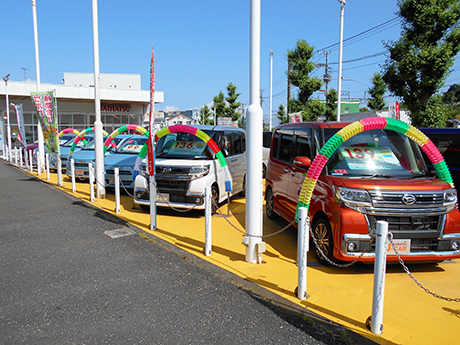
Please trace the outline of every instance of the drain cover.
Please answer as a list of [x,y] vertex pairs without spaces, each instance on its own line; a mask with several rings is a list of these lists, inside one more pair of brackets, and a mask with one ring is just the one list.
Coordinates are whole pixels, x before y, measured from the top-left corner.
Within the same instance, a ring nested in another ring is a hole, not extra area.
[[122,229],[110,230],[106,231],[103,233],[113,239],[123,237],[134,235],[136,234],[136,232],[128,228],[120,228]]

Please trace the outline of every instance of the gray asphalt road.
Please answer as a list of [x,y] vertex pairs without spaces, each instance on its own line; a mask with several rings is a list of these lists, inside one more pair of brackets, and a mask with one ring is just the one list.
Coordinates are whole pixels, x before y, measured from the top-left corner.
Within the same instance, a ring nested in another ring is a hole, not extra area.
[[[311,319],[295,315],[232,283],[215,269],[207,268],[164,244],[150,241],[138,236],[138,229],[55,188],[0,160],[0,344],[309,344],[342,343]],[[134,235],[113,239],[103,232],[116,229],[133,230]]]

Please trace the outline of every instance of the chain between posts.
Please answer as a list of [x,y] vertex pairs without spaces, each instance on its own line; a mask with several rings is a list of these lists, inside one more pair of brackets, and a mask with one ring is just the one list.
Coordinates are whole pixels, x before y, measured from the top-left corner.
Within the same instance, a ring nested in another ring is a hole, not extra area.
[[312,239],[318,251],[323,258],[330,264],[334,266],[342,268],[346,268],[351,266],[353,265],[361,259],[371,246],[375,238],[375,237],[372,233],[371,238],[363,252],[353,261],[350,262],[346,264],[339,264],[334,262],[326,256],[322,250],[319,246],[314,235],[312,228],[310,226],[310,231]]
[[436,298],[444,300],[450,302],[460,302],[460,298],[455,298],[445,297],[435,293],[431,291],[416,279],[405,264],[397,250],[394,244],[392,235],[390,232],[389,236],[389,240],[395,253],[398,258],[399,262],[402,266],[404,270],[415,283],[422,289],[427,293],[431,295]]
[[276,235],[286,230],[296,222],[296,218],[290,223],[283,228],[273,233],[265,235],[255,235],[249,234],[248,235],[246,231],[240,229],[230,222],[220,210],[220,209],[213,198],[212,201],[215,207],[216,205],[216,211],[221,215],[222,215],[229,225],[231,226],[236,230],[246,236],[258,238],[264,238]]

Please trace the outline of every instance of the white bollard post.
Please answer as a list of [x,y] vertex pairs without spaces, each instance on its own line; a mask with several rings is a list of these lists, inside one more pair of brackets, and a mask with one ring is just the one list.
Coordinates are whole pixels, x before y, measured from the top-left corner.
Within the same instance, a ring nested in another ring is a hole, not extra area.
[[29,171],[32,172],[33,172],[33,154],[32,150],[29,150]]
[[46,170],[47,179],[49,182],[50,178],[50,160],[49,153],[47,153],[45,154]]
[[38,150],[36,155],[37,165],[37,175],[40,176],[41,176],[41,172],[42,168],[41,166],[42,162],[41,162],[39,153]]
[[14,148],[14,161],[16,166],[18,163],[18,155],[17,150],[18,150],[16,146]]
[[72,188],[72,192],[75,193],[76,191],[75,174],[74,160],[73,157],[70,161],[71,168],[71,172]]
[[115,167],[114,170],[114,176],[115,182],[114,180],[115,186],[115,200],[116,204],[115,211],[116,213],[120,213],[121,212],[120,201],[120,184],[119,171],[119,167]]
[[304,207],[299,207],[298,240],[297,250],[298,264],[298,286],[297,295],[300,300],[304,300],[308,297],[307,292],[307,253],[309,249],[309,222],[307,221],[308,215],[308,208]]
[[22,149],[19,149],[19,158],[20,166],[22,169],[23,165],[23,162]]
[[377,228],[375,252],[374,274],[373,298],[371,324],[371,331],[375,334],[381,334],[383,329],[383,318],[384,296],[386,265],[386,259],[388,235],[388,222],[384,221],[377,221]]
[[153,176],[149,176],[149,186],[150,194],[149,192],[150,206],[150,230],[156,230],[157,226],[156,221],[157,221],[156,212],[156,200],[157,196],[156,189],[156,184],[155,179]]
[[63,185],[62,174],[62,166],[61,155],[59,154],[57,154],[57,166],[58,182],[57,186],[61,186]]
[[212,229],[211,218],[212,214],[211,195],[211,187],[205,187],[205,241],[205,245],[204,252],[206,256],[211,256],[212,250]]
[[94,188],[94,174],[93,165],[92,163],[88,163],[89,180],[90,192],[90,201],[93,202],[95,201]]

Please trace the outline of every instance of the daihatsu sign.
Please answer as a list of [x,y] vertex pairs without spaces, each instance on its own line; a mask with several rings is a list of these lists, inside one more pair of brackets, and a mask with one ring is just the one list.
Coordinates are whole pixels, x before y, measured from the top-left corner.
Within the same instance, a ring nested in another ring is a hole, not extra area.
[[131,111],[131,106],[129,105],[101,105],[101,112],[116,113],[130,113]]

